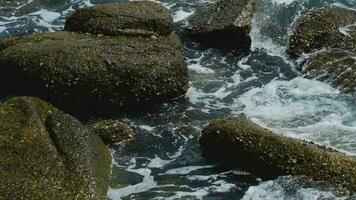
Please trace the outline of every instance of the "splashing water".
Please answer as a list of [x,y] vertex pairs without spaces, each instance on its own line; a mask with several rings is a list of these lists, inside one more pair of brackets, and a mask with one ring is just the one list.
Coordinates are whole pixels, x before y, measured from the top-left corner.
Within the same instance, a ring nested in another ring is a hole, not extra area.
[[[215,49],[200,50],[192,48],[191,41],[184,39],[184,54],[187,60],[190,76],[190,88],[185,98],[171,104],[164,104],[159,111],[142,116],[126,116],[123,120],[131,124],[137,132],[137,140],[127,148],[122,144],[111,147],[114,169],[119,174],[112,182],[107,196],[111,199],[162,199],[166,200],[173,199],[278,199],[347,199],[347,197],[338,196],[329,188],[322,188],[317,184],[295,177],[288,176],[265,182],[262,182],[252,174],[237,170],[232,171],[207,163],[200,155],[199,141],[200,131],[211,120],[223,115],[245,115],[260,125],[287,136],[310,140],[342,151],[352,155],[356,154],[356,96],[342,94],[328,85],[314,80],[299,78],[294,65],[285,53],[287,46],[290,29],[296,18],[312,10],[331,4],[336,4],[351,8],[356,8],[356,2],[348,0],[261,0],[254,19],[251,33],[252,43],[250,55],[242,58],[232,54],[226,54]],[[62,30],[65,20],[75,9],[107,2],[126,2],[118,0],[68,0],[67,3],[35,7],[31,10],[22,10],[32,2],[23,0],[20,4],[8,6],[0,1],[0,38],[16,35],[25,35],[30,33]],[[216,2],[205,0],[155,0],[171,10],[174,21],[184,26],[188,17],[198,8]],[[347,33],[347,26],[340,31]]]

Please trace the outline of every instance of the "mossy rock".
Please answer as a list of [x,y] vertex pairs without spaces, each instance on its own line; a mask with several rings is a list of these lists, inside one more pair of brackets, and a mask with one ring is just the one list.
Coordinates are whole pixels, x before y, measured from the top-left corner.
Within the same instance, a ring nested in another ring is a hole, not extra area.
[[356,51],[356,33],[354,30],[352,35],[346,35],[342,33],[341,29],[349,25],[356,23],[356,11],[344,8],[333,6],[328,7],[324,8],[314,11],[298,20],[295,25],[293,32],[290,38],[290,41],[288,53],[295,58],[300,56],[304,53],[309,53],[315,50],[325,48],[340,48],[349,50]]
[[219,0],[218,2],[206,8],[201,8],[193,15],[188,19],[189,25],[184,29],[188,36],[195,40],[204,44],[209,47],[217,48],[227,50],[232,50],[245,53],[249,52],[251,44],[250,32],[252,20],[255,10],[257,4],[255,0]]
[[65,30],[78,32],[97,34],[101,34],[111,36],[125,35],[136,36],[142,36],[147,37],[155,35],[158,36],[167,36],[173,31],[173,21],[171,16],[169,10],[160,4],[148,1],[143,1],[141,2],[131,2],[115,4],[105,4],[81,9],[75,12],[72,16],[67,19],[65,26]]
[[48,101],[66,112],[77,116],[95,114],[117,114],[131,108],[135,109],[144,108],[173,99],[186,93],[188,86],[188,70],[181,51],[181,42],[174,33],[166,37],[152,38],[130,37],[119,36],[115,37],[99,36],[66,32],[57,32],[55,33],[37,34],[22,38],[10,38],[0,41],[0,87],[3,94],[37,96]]
[[331,49],[324,51],[320,52],[312,56],[304,65],[302,71],[306,77],[311,78],[316,78],[321,81],[327,82],[344,92],[348,93],[352,93],[356,92],[356,52],[352,52],[340,49]]
[[134,139],[135,134],[132,128],[126,124],[117,120],[102,120],[94,123],[90,125],[91,127],[98,136],[102,139],[105,144],[113,144],[125,141],[129,141]]
[[62,112],[51,105],[37,98],[29,97],[15,97],[5,102],[0,108],[0,175],[1,179],[0,190],[0,196],[5,199],[105,199],[110,177],[111,157],[107,148],[99,138],[77,120],[69,115]]
[[245,170],[252,172],[264,179],[272,179],[282,175],[305,175],[310,177],[317,181],[323,181],[337,188],[344,188],[352,192],[356,192],[356,159],[338,152],[307,142],[278,135],[253,123],[245,118],[237,118],[229,117],[215,120],[204,130],[200,141],[202,149],[206,158],[219,160],[225,165],[231,167],[239,167]]

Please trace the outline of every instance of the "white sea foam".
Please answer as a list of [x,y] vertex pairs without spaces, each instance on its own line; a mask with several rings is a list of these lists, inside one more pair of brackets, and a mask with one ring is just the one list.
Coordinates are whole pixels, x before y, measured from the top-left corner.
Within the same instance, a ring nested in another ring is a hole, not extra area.
[[188,174],[194,171],[201,169],[205,169],[215,167],[211,165],[207,165],[205,166],[190,166],[182,167],[178,168],[170,169],[160,175],[171,174],[171,175],[174,174],[178,174],[183,175]]
[[278,200],[293,199],[314,200],[327,199],[340,200],[344,200],[348,197],[339,197],[334,194],[330,191],[324,191],[313,188],[304,187],[301,185],[295,182],[293,177],[281,177],[280,179],[264,182],[263,182],[257,186],[253,186],[249,188],[242,199],[243,200]]
[[[353,111],[353,105],[345,99],[340,98],[340,92],[326,84],[317,81],[304,79],[299,77],[289,81],[273,81],[261,88],[256,88],[247,92],[235,101],[237,105],[241,104],[244,106],[243,113],[257,123],[272,130],[288,136],[309,140],[341,150],[351,154],[355,154],[356,150],[355,146],[356,142],[356,131],[355,122],[348,122]],[[242,112],[237,110],[236,114]]]
[[131,165],[127,167],[127,171],[139,174],[139,175],[143,176],[143,178],[142,182],[135,185],[131,185],[120,189],[109,188],[108,193],[108,198],[115,200],[119,200],[123,197],[133,194],[142,192],[156,187],[157,183],[154,179],[154,178],[151,174],[151,169],[147,168],[136,168],[136,160],[137,159],[133,158],[130,161]]
[[194,11],[192,10],[187,11],[182,8],[178,9],[180,10],[175,11],[172,15],[174,22],[178,22],[186,19],[193,14],[194,14]]
[[283,4],[288,5],[297,0],[272,0],[273,3],[279,4]]

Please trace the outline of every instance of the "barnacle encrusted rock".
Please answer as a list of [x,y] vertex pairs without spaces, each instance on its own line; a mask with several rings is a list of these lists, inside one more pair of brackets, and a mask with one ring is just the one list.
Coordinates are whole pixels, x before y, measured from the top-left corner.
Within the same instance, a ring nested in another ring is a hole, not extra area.
[[99,137],[73,117],[60,111],[51,105],[37,98],[31,97],[15,97],[5,102],[0,108],[0,175],[1,179],[0,190],[0,196],[4,199],[61,199],[65,200],[78,199],[107,199],[107,192],[110,178],[111,158],[110,153]]
[[181,44],[179,38],[174,34],[154,39],[150,38],[128,37],[120,36],[114,37],[98,36],[65,32],[58,32],[54,33],[37,34],[22,38],[11,38],[0,41],[0,88],[4,94],[25,95],[38,96],[50,102],[65,111],[76,116],[92,113],[97,114],[103,113],[107,114],[125,111],[131,108],[144,108],[149,105],[160,103],[185,94],[188,87],[188,74],[186,64],[181,52]]
[[173,29],[173,22],[169,10],[162,5],[148,1],[143,1],[141,2],[133,2],[114,4],[105,4],[81,9],[75,12],[72,16],[67,19],[65,26],[65,30],[70,31],[78,31],[86,33],[100,34],[112,36],[124,35],[139,36],[143,36],[148,37],[154,35],[158,36],[161,35],[165,36],[170,34]]
[[250,33],[252,20],[256,6],[256,0],[219,0],[218,2],[206,8],[201,8],[193,15],[188,20],[189,24],[186,28],[185,32],[193,39],[198,41],[210,47],[236,51],[244,53],[250,51],[251,42]]
[[98,136],[102,139],[105,144],[113,144],[124,141],[130,141],[134,139],[135,134],[132,128],[126,124],[117,120],[100,120],[90,125],[90,126]]
[[[138,109],[147,108],[160,103],[166,102],[185,94],[188,88],[188,70],[182,52],[182,43],[176,34],[172,33],[172,20],[167,9],[156,3],[148,2],[130,2],[119,4],[111,4],[79,10],[67,22],[67,30],[84,32],[86,33],[62,31],[53,33],[35,34],[24,37],[11,37],[0,41],[0,89],[3,94],[37,96],[48,101],[66,112],[79,117],[116,114],[132,109]],[[143,37],[140,31],[152,33],[152,37]]]
[[355,29],[356,17],[356,11],[335,6],[330,6],[312,12],[308,15],[304,16],[297,21],[290,37],[290,41],[288,53],[295,58],[300,56],[304,53],[309,53],[322,48],[343,48],[341,49],[356,51],[356,32],[355,30],[348,34],[348,29]]
[[302,68],[302,72],[306,77],[315,78],[321,81],[327,82],[344,92],[348,93],[352,93],[356,91],[356,52],[349,51],[340,49],[331,49],[329,50],[321,51],[311,56],[303,66]]
[[[299,58],[302,64],[300,68],[306,77],[313,78],[330,83],[333,86],[345,92],[350,93],[355,92],[356,87],[356,83],[355,79],[356,75],[356,11],[344,8],[333,6],[329,6],[324,8],[314,11],[298,20],[297,21],[294,28],[293,33],[290,37],[290,42],[288,52],[293,58]],[[308,56],[301,56],[304,54],[308,54]]]
[[245,118],[238,118],[228,117],[215,120],[204,130],[200,142],[205,157],[216,159],[231,167],[239,167],[249,171],[265,179],[275,178],[281,175],[305,175],[310,177],[317,181],[324,181],[338,188],[340,186],[347,189],[351,192],[356,192],[356,159],[338,152],[303,141],[278,135],[253,123]]

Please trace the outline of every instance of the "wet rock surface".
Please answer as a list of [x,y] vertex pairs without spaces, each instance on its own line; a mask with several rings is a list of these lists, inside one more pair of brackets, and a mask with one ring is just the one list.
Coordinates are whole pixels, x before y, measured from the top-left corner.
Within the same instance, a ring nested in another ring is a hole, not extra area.
[[212,5],[207,8],[203,8],[199,10],[192,16],[188,19],[189,25],[185,30],[185,31],[191,38],[204,44],[210,47],[218,48],[228,50],[232,50],[245,53],[250,50],[251,42],[250,34],[252,20],[256,5],[256,0],[220,0],[213,5]]
[[325,48],[340,48],[342,49],[356,51],[356,31],[352,31],[352,33],[347,33],[349,28],[353,29],[352,27],[355,22],[356,24],[356,11],[344,8],[334,6],[330,6],[312,12],[308,15],[304,16],[296,22],[296,25],[290,38],[289,53],[292,57],[298,57],[305,53],[310,53],[315,50]]
[[126,124],[117,120],[103,120],[94,123],[90,125],[96,134],[102,139],[105,144],[114,144],[120,142],[126,141],[130,141],[134,139],[135,134],[132,128]]
[[329,83],[333,86],[343,91],[348,93],[352,93],[356,91],[356,52],[352,52],[340,49],[331,49],[329,50],[320,52],[312,56],[304,65],[302,71],[306,77],[315,78],[315,77],[319,80],[324,81]]
[[173,33],[165,37],[151,38],[116,36],[117,37],[98,36],[87,34],[79,34],[68,32],[58,32],[52,33],[36,34],[21,38],[10,38],[0,41],[0,84],[1,90],[8,94],[38,96],[52,103],[65,111],[78,117],[83,114],[115,114],[129,109],[144,108],[148,106],[168,101],[174,98],[185,94],[188,88],[188,72],[186,64],[181,52],[181,43],[179,38]]
[[114,4],[106,4],[82,9],[77,11],[66,21],[65,30],[70,31],[78,31],[86,33],[109,35],[113,36],[124,35],[149,37],[154,35],[157,36],[165,36],[170,34],[173,29],[173,21],[169,11],[162,5],[152,2],[145,1],[141,2],[133,2]]
[[220,161],[225,165],[231,167],[238,167],[252,172],[265,179],[275,178],[282,175],[305,175],[310,177],[317,181],[324,181],[338,188],[345,188],[352,192],[356,191],[356,159],[338,152],[310,143],[295,139],[284,137],[262,128],[255,124],[245,118],[221,118],[211,122],[209,126],[204,130],[200,141],[202,149],[206,158],[212,158]]
[[110,177],[111,157],[107,148],[97,136],[73,117],[60,111],[51,105],[37,98],[31,97],[15,97],[5,102],[0,108],[0,175],[1,179],[0,190],[0,196],[6,199],[105,199]]
[[[355,80],[356,74],[355,56],[356,50],[356,11],[334,6],[330,6],[312,12],[298,20],[290,38],[289,54],[293,57],[303,60],[301,70],[306,77],[313,78],[330,83],[333,86],[345,92],[350,93],[355,92],[355,88],[356,84]],[[303,55],[305,54],[310,54],[307,56]]]

